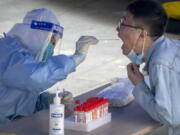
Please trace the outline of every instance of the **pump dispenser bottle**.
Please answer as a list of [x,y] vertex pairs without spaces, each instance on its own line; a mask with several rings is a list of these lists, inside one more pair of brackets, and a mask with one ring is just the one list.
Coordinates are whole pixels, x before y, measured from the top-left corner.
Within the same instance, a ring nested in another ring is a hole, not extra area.
[[50,104],[49,122],[49,135],[64,135],[64,106],[65,105],[61,104],[61,99],[58,95],[59,91],[56,91],[56,96],[54,98],[54,103],[52,104]]

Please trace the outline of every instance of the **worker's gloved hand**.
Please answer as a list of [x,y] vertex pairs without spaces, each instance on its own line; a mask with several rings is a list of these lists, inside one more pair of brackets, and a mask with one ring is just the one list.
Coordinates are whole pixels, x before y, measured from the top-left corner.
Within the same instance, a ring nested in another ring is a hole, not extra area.
[[58,95],[61,97],[61,103],[66,104],[72,103],[73,101],[73,96],[71,92],[67,91],[64,90],[63,92]]
[[75,61],[76,66],[78,65],[82,62],[83,62],[88,52],[89,47],[90,45],[94,45],[98,43],[98,39],[96,37],[92,36],[81,36],[76,43],[76,48],[75,53],[71,56],[74,61]]
[[88,49],[90,45],[94,45],[98,43],[98,39],[96,37],[92,36],[81,36],[77,42],[76,43],[76,49],[75,53],[79,53],[85,55],[87,55]]
[[65,105],[65,117],[69,116],[73,114],[73,107],[74,103],[73,94],[71,92],[67,91],[62,91],[64,92],[60,94],[60,97],[62,97],[61,102],[61,103]]

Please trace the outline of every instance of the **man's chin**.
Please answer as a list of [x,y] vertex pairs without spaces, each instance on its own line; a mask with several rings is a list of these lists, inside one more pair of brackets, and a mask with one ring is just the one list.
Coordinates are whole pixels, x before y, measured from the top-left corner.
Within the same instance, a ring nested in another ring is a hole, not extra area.
[[126,53],[122,51],[123,55],[127,56],[127,54]]
[[120,50],[122,50],[122,54],[125,55],[126,55],[123,49]]
[[125,53],[124,47],[124,45],[123,43],[121,48],[123,55],[127,55]]

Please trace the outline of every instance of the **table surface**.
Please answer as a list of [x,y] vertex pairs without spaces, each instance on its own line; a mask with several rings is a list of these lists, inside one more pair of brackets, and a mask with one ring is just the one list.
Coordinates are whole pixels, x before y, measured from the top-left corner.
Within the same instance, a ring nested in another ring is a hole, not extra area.
[[[127,106],[120,108],[111,108],[109,109],[112,114],[112,118],[111,122],[103,126],[88,133],[88,132],[65,130],[65,135],[112,135],[110,134],[117,135],[142,135],[151,131],[161,126],[160,124],[155,121],[140,107],[136,101],[133,101],[132,103]],[[0,133],[16,133],[20,135],[48,135],[49,127],[49,115],[48,110],[43,110],[33,115],[13,122],[5,126],[0,128]],[[77,97],[75,98],[77,99],[81,99],[82,101],[88,98],[94,96],[97,92],[110,85],[108,84],[103,86],[84,94]]]

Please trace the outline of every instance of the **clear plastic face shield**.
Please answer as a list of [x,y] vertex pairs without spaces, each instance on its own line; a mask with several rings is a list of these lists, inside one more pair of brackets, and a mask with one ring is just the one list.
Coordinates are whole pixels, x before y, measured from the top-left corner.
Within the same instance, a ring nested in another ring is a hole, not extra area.
[[36,60],[39,61],[44,61],[46,60],[53,55],[58,55],[60,52],[61,43],[62,39],[63,33],[64,28],[56,24],[50,23],[51,22],[39,21],[32,21],[31,25],[31,29],[34,29],[44,31],[46,33],[46,37],[44,41],[42,42],[42,46],[36,57]]

